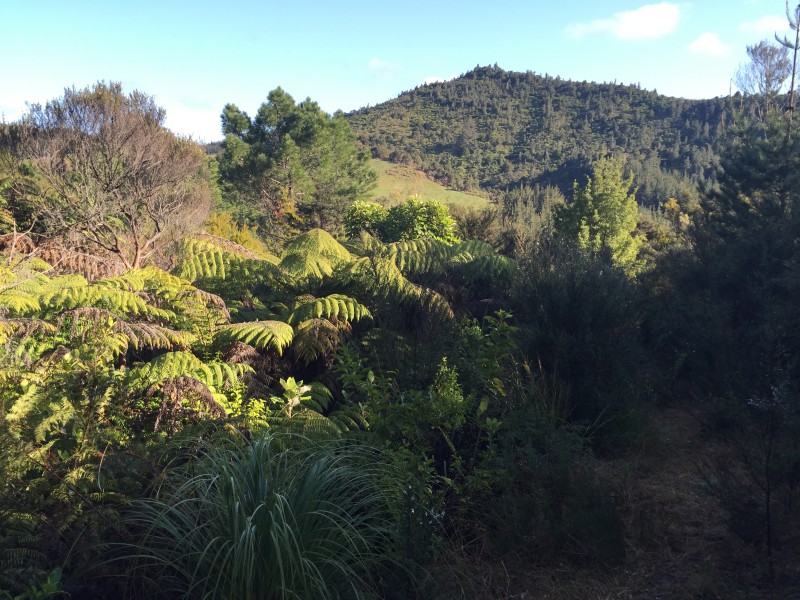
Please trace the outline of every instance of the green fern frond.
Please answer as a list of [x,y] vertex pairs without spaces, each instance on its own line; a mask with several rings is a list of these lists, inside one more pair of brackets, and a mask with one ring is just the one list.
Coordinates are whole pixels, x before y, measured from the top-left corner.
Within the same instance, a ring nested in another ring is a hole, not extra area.
[[197,379],[213,390],[221,389],[224,385],[237,382],[244,374],[252,371],[251,367],[243,364],[233,364],[217,362],[204,363],[192,353],[183,351],[176,351],[163,354],[144,364],[131,369],[129,376],[130,387],[137,389],[145,389],[162,384],[167,380],[175,379],[181,377],[189,377]]
[[22,292],[12,288],[0,292],[0,310],[8,314],[22,316],[40,312],[41,306],[38,300],[35,296]]
[[330,263],[334,265],[352,260],[352,256],[348,250],[331,236],[328,232],[317,228],[306,232],[302,234],[286,244],[285,251],[287,254],[296,253],[317,255],[327,258]]
[[301,404],[309,409],[322,414],[327,412],[333,401],[333,394],[325,385],[319,382],[313,382],[309,384],[310,388],[305,399],[301,400]]
[[518,264],[514,260],[499,254],[486,255],[478,256],[457,266],[457,271],[469,280],[497,279],[511,277],[518,271]]
[[349,432],[361,431],[369,429],[369,424],[360,407],[351,405],[342,405],[328,416],[329,420],[336,426],[340,433],[345,434]]
[[202,364],[201,370],[197,374],[197,378],[206,385],[213,390],[220,390],[227,384],[234,383],[240,380],[245,374],[253,372],[253,368],[248,365],[239,363],[209,362]]
[[129,376],[131,387],[145,389],[169,379],[185,376],[193,377],[202,370],[203,364],[199,358],[190,352],[176,351],[163,354],[144,364],[130,369]]
[[146,316],[169,320],[173,320],[176,314],[171,311],[160,309],[151,305],[140,296],[135,293],[110,287],[94,285],[87,285],[82,287],[76,286],[47,292],[41,295],[39,299],[44,314],[55,314],[81,307],[91,307],[104,308],[120,315]]
[[212,248],[218,248],[227,252],[248,258],[261,260],[265,260],[273,264],[277,264],[279,260],[276,256],[266,251],[257,251],[243,246],[225,238],[205,233],[199,233],[186,241],[191,251],[196,251],[201,248],[203,252]]
[[215,341],[220,344],[229,345],[237,341],[247,344],[259,349],[274,349],[279,355],[292,341],[295,332],[289,324],[277,321],[256,321],[252,322],[240,323],[222,326],[217,334]]
[[449,247],[452,256],[464,253],[468,253],[474,257],[495,255],[496,253],[490,244],[479,240],[464,240]]
[[421,238],[417,239],[400,241],[386,244],[383,251],[383,255],[390,257],[398,253],[444,254],[448,245],[432,238]]
[[194,238],[190,238],[185,242],[182,253],[183,258],[175,272],[181,278],[194,282],[206,280],[219,280],[236,279],[246,287],[258,281],[282,281],[286,276],[277,266],[278,260],[275,256],[267,253],[260,255],[243,248],[244,252],[239,252],[229,245],[218,245]]
[[358,288],[369,292],[378,297],[389,297],[403,294],[409,284],[395,263],[389,259],[378,257],[364,257],[344,266],[340,273],[342,281],[345,285],[353,284]]
[[292,311],[287,320],[288,324],[295,325],[310,318],[338,319],[350,322],[356,322],[366,318],[371,320],[372,316],[368,309],[353,298],[340,294],[334,294],[322,298],[312,299],[302,303]]
[[449,303],[443,296],[431,289],[420,286],[413,286],[414,289],[404,299],[405,302],[413,302],[414,304],[422,307],[424,311],[441,319],[450,319],[454,318],[454,313]]
[[328,418],[312,410],[298,410],[290,418],[282,412],[267,413],[267,422],[272,430],[294,434],[309,438],[326,438],[339,436],[342,432],[337,425]]
[[304,252],[291,252],[286,254],[280,262],[279,267],[295,279],[303,279],[312,278],[321,279],[332,274],[333,270],[333,264],[329,258],[320,254]]
[[343,245],[349,252],[359,257],[379,254],[385,246],[381,241],[362,229],[358,237],[346,241]]
[[123,320],[119,320],[114,323],[113,331],[123,334],[135,350],[149,349],[180,350],[188,350],[197,339],[191,332],[174,330],[157,324],[140,322],[127,322]]
[[192,287],[180,292],[177,297],[180,305],[182,300],[191,299],[200,302],[203,306],[210,307],[219,313],[222,319],[226,322],[230,322],[231,315],[224,299],[217,295],[198,288]]
[[297,328],[292,344],[292,348],[298,357],[309,364],[321,356],[329,356],[333,354],[341,341],[341,331],[327,319],[312,318],[302,322]]

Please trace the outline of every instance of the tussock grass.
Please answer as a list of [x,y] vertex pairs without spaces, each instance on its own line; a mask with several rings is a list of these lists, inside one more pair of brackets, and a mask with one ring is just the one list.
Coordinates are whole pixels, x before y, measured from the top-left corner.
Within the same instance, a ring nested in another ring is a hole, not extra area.
[[171,471],[155,497],[133,503],[127,525],[142,534],[136,543],[127,546],[131,580],[136,582],[136,597],[168,597],[222,599],[377,598],[381,570],[394,567],[391,555],[394,531],[392,510],[398,491],[386,463],[377,451],[361,446],[334,443],[315,444],[294,436],[267,435],[240,445],[206,445],[198,459]]

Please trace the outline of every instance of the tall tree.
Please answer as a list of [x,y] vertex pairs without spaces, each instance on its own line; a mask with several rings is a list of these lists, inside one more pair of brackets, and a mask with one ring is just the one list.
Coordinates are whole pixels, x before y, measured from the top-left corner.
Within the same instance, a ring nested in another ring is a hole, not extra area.
[[624,176],[622,158],[604,158],[594,163],[591,176],[583,189],[575,182],[573,202],[569,205],[556,207],[554,218],[555,231],[560,235],[577,242],[580,247],[594,255],[607,253],[615,264],[629,270],[635,266],[642,239],[634,234],[638,218],[638,210],[635,193],[631,191],[633,178]]
[[757,94],[763,97],[763,118],[773,108],[775,98],[780,92],[792,71],[792,62],[789,57],[789,50],[786,46],[773,44],[766,40],[762,40],[757,44],[747,47],[748,63],[739,68],[735,76],[735,83],[744,92],[748,94]]
[[220,162],[220,172],[228,193],[240,201],[257,205],[266,212],[273,233],[278,233],[287,226],[320,227],[338,227],[347,206],[355,200],[363,199],[374,184],[377,175],[368,167],[368,157],[356,147],[354,135],[341,113],[330,116],[321,110],[317,104],[309,99],[298,104],[281,88],[271,91],[253,119],[233,104],[226,105],[222,114],[222,129],[226,137]]
[[17,140],[6,134],[0,140],[0,146],[10,146],[21,164],[26,164],[42,198],[34,207],[35,216],[43,225],[43,232],[50,237],[114,257],[126,268],[138,268],[167,242],[172,241],[202,221],[209,211],[211,196],[209,177],[206,172],[207,159],[199,146],[188,140],[179,138],[164,128],[165,111],[156,105],[153,98],[137,91],[125,95],[119,83],[100,83],[82,90],[66,89],[63,97],[41,105],[33,105],[16,128]]

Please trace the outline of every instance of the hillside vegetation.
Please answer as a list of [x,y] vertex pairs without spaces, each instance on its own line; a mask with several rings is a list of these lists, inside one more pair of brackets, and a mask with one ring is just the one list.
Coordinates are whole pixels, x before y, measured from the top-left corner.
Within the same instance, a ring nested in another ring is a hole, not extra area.
[[[586,85],[486,68],[449,83],[429,86],[350,117],[371,121],[375,153],[418,163],[440,178],[502,198],[502,208],[465,208],[415,194],[387,207],[373,201],[377,176],[344,115],[326,115],[316,103],[273,90],[252,118],[230,103],[221,110],[225,140],[214,157],[163,128],[165,113],[145,94],[102,82],[30,109],[18,123],[0,124],[0,584],[0,598],[288,599],[755,598],[800,598],[800,126],[772,100],[751,116],[751,99],[686,102],[629,87]],[[413,168],[380,162],[383,173],[429,185]],[[579,183],[554,188],[581,171]]]
[[740,96],[697,101],[668,97],[630,85],[578,82],[532,73],[509,72],[495,67],[479,67],[451,81],[423,85],[384,103],[350,113],[347,117],[361,143],[372,152],[374,158],[413,165],[448,187],[461,190],[482,190],[494,193],[522,185],[558,185],[566,194],[575,180],[583,181],[591,161],[610,152],[626,153],[638,187],[640,203],[655,204],[672,196],[680,200],[695,196],[698,185],[707,190],[715,180],[720,150],[731,141],[732,125],[754,107]]

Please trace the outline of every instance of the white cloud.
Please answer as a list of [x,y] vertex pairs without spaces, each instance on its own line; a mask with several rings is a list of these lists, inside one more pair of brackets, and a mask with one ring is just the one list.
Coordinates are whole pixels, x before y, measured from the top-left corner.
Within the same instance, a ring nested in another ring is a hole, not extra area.
[[741,23],[739,27],[740,31],[747,33],[751,33],[761,35],[771,35],[777,32],[779,33],[788,29],[787,18],[773,15],[769,15],[752,22],[747,22]]
[[368,68],[382,78],[389,78],[394,74],[397,69],[397,65],[395,63],[377,58],[372,58],[367,64]]
[[705,32],[689,44],[689,50],[694,54],[717,57],[727,56],[730,52],[730,48],[719,38],[718,34],[710,32]]
[[597,33],[608,33],[620,40],[638,40],[662,37],[675,30],[680,20],[680,5],[668,2],[661,3],[646,5],[634,10],[617,13],[610,18],[600,19],[587,23],[569,24],[565,31],[569,37],[578,38]]

